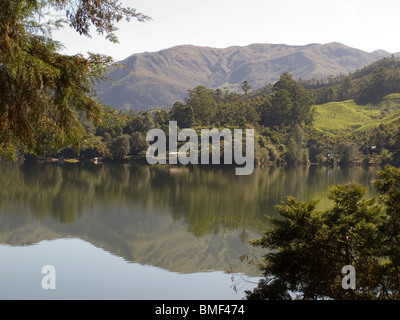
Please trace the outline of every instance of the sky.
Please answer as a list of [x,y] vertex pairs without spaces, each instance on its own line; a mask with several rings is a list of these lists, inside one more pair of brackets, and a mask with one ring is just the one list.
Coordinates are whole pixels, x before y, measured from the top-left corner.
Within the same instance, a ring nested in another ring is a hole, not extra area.
[[86,54],[87,52],[100,53],[112,56],[117,62],[135,53],[153,52],[179,45],[188,44],[220,48],[238,45],[245,46],[254,43],[263,43],[297,45],[306,45],[312,43],[322,43],[339,42],[351,47],[370,52],[380,49],[393,53],[400,52],[400,25],[399,20],[400,0],[244,0],[121,0],[122,4],[130,7],[151,17],[152,21],[142,22],[135,20],[117,23],[119,43],[114,44],[99,36],[93,35],[92,39],[79,35],[68,27],[53,33],[54,38],[64,44],[66,54]]

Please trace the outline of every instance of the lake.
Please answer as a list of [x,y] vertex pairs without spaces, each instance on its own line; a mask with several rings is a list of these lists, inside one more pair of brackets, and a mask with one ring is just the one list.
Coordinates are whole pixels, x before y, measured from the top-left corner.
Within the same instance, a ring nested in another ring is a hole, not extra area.
[[[249,239],[258,238],[266,225],[265,215],[275,215],[274,206],[290,195],[305,200],[320,198],[320,208],[326,208],[331,204],[324,195],[331,185],[354,181],[370,188],[370,196],[375,196],[371,181],[376,178],[379,168],[363,168],[359,167],[331,168],[317,166],[301,167],[274,167],[256,168],[250,176],[236,176],[233,167],[213,166],[155,166],[131,164],[68,164],[26,162],[22,165],[0,161],[0,299],[216,299],[243,299],[245,290],[251,290],[261,275],[254,265],[240,259],[243,254],[259,259],[264,251],[249,245]],[[50,273],[42,272],[42,267],[51,265],[54,269],[52,280],[48,280]],[[45,278],[56,287],[45,290],[42,283]]]

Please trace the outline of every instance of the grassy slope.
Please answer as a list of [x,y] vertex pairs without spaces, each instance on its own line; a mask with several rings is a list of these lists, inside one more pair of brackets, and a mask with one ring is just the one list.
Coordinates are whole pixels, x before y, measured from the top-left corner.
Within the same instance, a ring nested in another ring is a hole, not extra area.
[[362,132],[372,130],[383,123],[388,123],[400,119],[400,92],[386,96],[380,103],[373,105],[366,105],[364,106],[356,104],[353,100],[338,102],[333,102],[315,106],[316,115],[315,118],[315,127],[318,129],[328,133],[337,134],[348,134],[354,132]]

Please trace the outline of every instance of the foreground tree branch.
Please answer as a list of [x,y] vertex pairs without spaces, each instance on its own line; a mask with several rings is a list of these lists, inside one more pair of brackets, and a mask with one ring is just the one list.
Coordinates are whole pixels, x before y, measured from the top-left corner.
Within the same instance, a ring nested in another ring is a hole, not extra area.
[[[77,151],[86,134],[78,118],[79,113],[96,123],[100,121],[102,106],[96,96],[94,85],[97,81],[105,79],[106,72],[113,63],[112,57],[90,53],[86,58],[80,55],[70,56],[57,53],[62,45],[51,38],[51,31],[67,23],[80,34],[90,36],[90,26],[95,27],[96,32],[112,42],[117,42],[115,24],[123,19],[128,20],[135,18],[142,22],[150,19],[134,9],[124,7],[116,0],[5,0],[0,2],[0,158],[15,158],[19,155],[30,153],[41,156],[52,150],[59,150],[67,146],[75,146]],[[64,11],[66,19],[52,19],[51,11]]]

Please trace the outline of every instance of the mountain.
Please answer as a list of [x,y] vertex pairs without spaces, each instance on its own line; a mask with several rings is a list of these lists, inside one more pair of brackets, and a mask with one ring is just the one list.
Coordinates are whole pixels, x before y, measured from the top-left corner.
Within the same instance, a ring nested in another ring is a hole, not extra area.
[[347,74],[383,57],[391,55],[388,51],[378,50],[370,53],[334,42],[326,44],[311,44],[303,46],[293,46],[281,44],[252,44],[244,47],[234,46],[222,49],[189,45],[178,46],[156,52],[148,52],[132,55],[119,63],[125,65],[116,69],[108,75],[116,82],[101,83],[97,88],[99,96],[105,104],[124,110],[134,109],[139,110],[151,109],[157,107],[171,107],[176,101],[183,100],[187,95],[188,90],[192,89],[199,85],[203,85],[209,88],[227,88],[237,92],[245,79],[254,90],[277,81],[282,73],[289,72],[296,79],[320,79],[339,74]]

